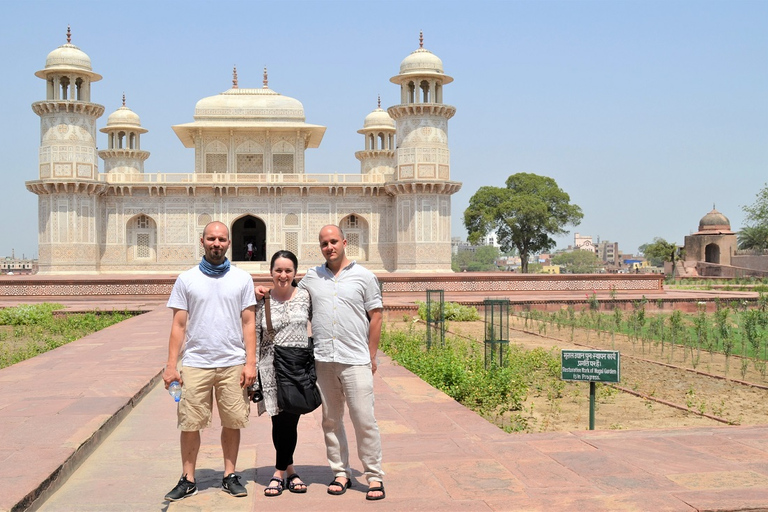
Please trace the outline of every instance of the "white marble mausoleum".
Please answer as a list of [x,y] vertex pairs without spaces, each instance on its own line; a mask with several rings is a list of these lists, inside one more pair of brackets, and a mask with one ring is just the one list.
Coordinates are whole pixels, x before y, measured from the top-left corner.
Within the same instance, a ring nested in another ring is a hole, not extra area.
[[[31,105],[41,122],[38,177],[25,185],[38,196],[40,274],[174,273],[192,267],[202,256],[200,236],[204,224],[217,219],[230,226],[232,241],[230,260],[252,272],[267,272],[269,259],[276,250],[289,249],[298,255],[302,270],[323,261],[317,242],[318,230],[325,224],[341,224],[348,240],[348,255],[377,272],[450,272],[451,255],[451,197],[462,185],[451,179],[448,122],[456,108],[443,103],[443,87],[454,80],[444,73],[441,59],[420,45],[404,59],[391,82],[400,88],[400,103],[383,110],[380,106],[365,117],[360,131],[359,172],[324,174],[306,172],[304,151],[320,147],[326,127],[307,123],[302,102],[269,89],[266,70],[261,88],[239,88],[235,69],[231,89],[197,101],[192,121],[172,126],[182,144],[195,152],[195,168],[184,174],[144,172],[150,152],[141,147],[141,135],[147,132],[136,113],[124,105],[109,115],[104,128],[96,128],[105,107],[92,101],[100,75],[93,71],[89,56],[72,44],[69,29],[66,43],[48,54],[44,68],[34,74],[45,81],[45,99]],[[246,261],[246,244],[254,246],[253,261]]]

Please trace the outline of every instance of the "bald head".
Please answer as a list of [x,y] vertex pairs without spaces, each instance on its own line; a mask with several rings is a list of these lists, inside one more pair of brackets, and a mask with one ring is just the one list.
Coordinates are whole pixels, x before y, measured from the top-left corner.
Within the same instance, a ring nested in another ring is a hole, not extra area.
[[207,224],[204,228],[202,235],[203,238],[205,238],[206,234],[209,230],[214,230],[214,229],[218,232],[223,229],[226,234],[227,240],[229,237],[229,231],[227,226],[223,223],[219,221],[212,221]]
[[320,230],[319,237],[320,249],[326,261],[328,268],[337,273],[341,268],[349,263],[345,251],[347,242],[341,229],[335,225],[326,225]]

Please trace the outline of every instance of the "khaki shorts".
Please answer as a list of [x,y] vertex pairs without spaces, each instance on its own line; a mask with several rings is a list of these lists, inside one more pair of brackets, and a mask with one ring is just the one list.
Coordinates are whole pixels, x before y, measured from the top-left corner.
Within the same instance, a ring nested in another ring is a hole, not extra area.
[[178,418],[178,427],[183,431],[197,431],[210,426],[212,414],[212,403],[214,391],[222,427],[233,429],[241,429],[247,425],[250,412],[250,404],[247,397],[246,389],[240,387],[240,378],[244,365],[239,365],[230,367],[208,369],[183,366],[180,372],[182,377],[182,396],[177,410]]

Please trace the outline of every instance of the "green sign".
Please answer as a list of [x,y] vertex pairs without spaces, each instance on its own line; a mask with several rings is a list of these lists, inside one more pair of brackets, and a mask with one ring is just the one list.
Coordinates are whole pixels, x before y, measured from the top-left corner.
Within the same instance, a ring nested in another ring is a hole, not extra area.
[[576,350],[561,350],[562,368],[562,380],[594,382],[611,382],[618,383],[620,379],[620,355],[618,351]]

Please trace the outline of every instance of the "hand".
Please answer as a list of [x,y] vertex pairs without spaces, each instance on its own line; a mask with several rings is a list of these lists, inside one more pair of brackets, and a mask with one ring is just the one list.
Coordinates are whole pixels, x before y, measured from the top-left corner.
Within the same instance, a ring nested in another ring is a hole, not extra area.
[[271,289],[262,285],[260,285],[255,287],[255,292],[256,298],[257,300],[261,300],[270,290]]
[[375,357],[371,358],[371,366],[372,374],[375,374],[377,369],[377,358],[374,356]]
[[257,375],[256,366],[246,364],[243,368],[240,379],[240,386],[244,388],[252,386],[256,380]]
[[178,371],[177,371],[175,367],[171,367],[167,365],[165,366],[162,376],[166,390],[172,382],[177,381],[181,384],[183,382]]

